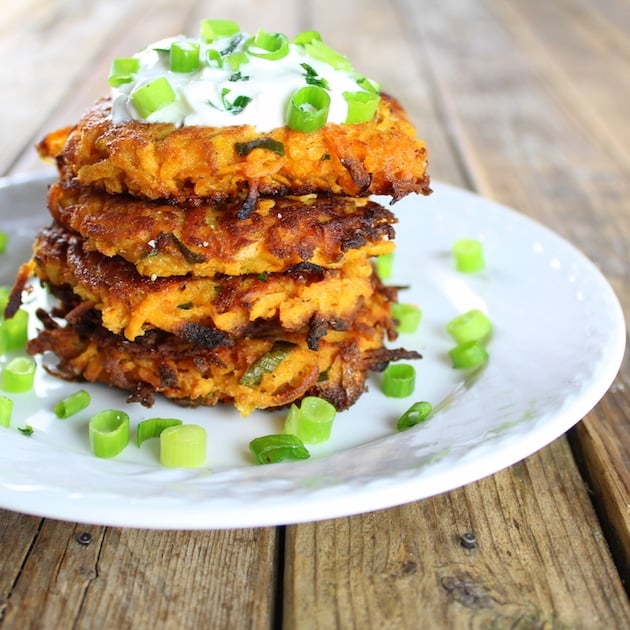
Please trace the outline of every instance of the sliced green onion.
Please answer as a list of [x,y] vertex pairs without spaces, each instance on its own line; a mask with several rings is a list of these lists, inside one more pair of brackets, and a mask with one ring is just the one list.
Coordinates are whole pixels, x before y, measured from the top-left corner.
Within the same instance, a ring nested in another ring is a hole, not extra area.
[[9,237],[7,233],[3,231],[0,231],[0,254],[4,254],[7,248],[9,240]]
[[302,442],[296,435],[290,434],[273,434],[256,438],[249,443],[250,451],[254,457],[255,461],[260,464],[267,464],[276,463],[287,460],[300,460],[309,458],[310,454]]
[[36,368],[36,363],[31,357],[16,357],[10,361],[4,368],[2,375],[2,386],[4,391],[12,393],[22,393],[32,390]]
[[484,344],[477,340],[473,340],[459,344],[448,352],[450,358],[455,369],[468,369],[483,366],[487,361],[489,356]]
[[452,250],[455,262],[455,266],[458,271],[469,273],[478,271],[484,268],[485,264],[482,244],[479,240],[473,239],[458,239],[453,243]]
[[492,324],[485,314],[480,309],[472,309],[455,317],[448,322],[446,326],[446,330],[453,338],[458,345],[469,341],[486,341],[492,332]]
[[0,317],[0,333],[2,352],[22,349],[26,344],[28,336],[28,326],[29,316],[28,312],[22,309],[18,309],[14,316],[9,319],[4,319]]
[[300,33],[293,38],[293,43],[299,45],[305,45],[310,43],[314,41],[322,41],[321,34],[317,31],[312,30],[310,31],[305,31]]
[[245,157],[252,151],[257,148],[268,150],[280,156],[284,156],[284,146],[282,142],[273,139],[273,138],[264,137],[262,138],[257,138],[248,142],[238,142],[234,144],[235,151],[239,157]]
[[189,468],[200,468],[206,463],[206,445],[207,441],[205,429],[199,425],[191,424],[182,424],[165,428],[160,434],[160,463],[166,467]]
[[402,398],[410,396],[415,391],[415,368],[408,364],[391,364],[384,370],[382,381],[382,391],[387,397],[398,398]]
[[138,88],[131,93],[131,99],[140,116],[146,118],[151,114],[161,109],[176,100],[176,94],[166,77],[160,77]]
[[216,40],[236,34],[240,32],[240,28],[237,23],[231,20],[223,19],[205,19],[201,21],[200,27],[201,37],[206,43],[210,43]]
[[324,89],[316,86],[307,85],[294,93],[290,100],[289,105],[287,121],[287,126],[292,129],[304,132],[314,132],[321,128],[326,124],[328,116],[330,104],[330,97]]
[[304,397],[299,406],[295,404],[291,405],[290,409],[285,422],[285,433],[293,434],[300,438],[303,442],[312,444],[324,442],[329,439],[333,423],[337,412],[335,407],[329,402],[321,398],[313,396]]
[[140,59],[133,57],[125,57],[123,58],[117,58],[112,61],[110,72],[108,79],[109,84],[113,87],[118,87],[122,84],[132,82],[134,73],[137,73],[140,67]]
[[425,421],[431,412],[432,410],[432,406],[429,402],[421,401],[413,404],[399,419],[397,423],[397,431],[403,431]]
[[27,437],[33,436],[34,430],[32,426],[27,424],[23,427],[18,427],[18,431]]
[[381,97],[377,93],[364,91],[354,92],[347,92],[343,91],[343,96],[348,106],[345,124],[350,124],[363,123],[371,120],[376,112]]
[[90,449],[93,454],[100,458],[108,458],[115,457],[125,448],[129,441],[129,431],[130,423],[128,414],[124,411],[112,409],[107,409],[97,413],[91,417],[88,424]]
[[269,60],[278,60],[288,55],[289,51],[289,42],[286,36],[281,33],[272,33],[268,32],[263,29],[259,29],[256,34],[248,39],[245,43],[245,49],[250,55]]
[[229,68],[233,72],[239,71],[242,65],[249,63],[250,60],[248,55],[243,51],[237,51],[233,53],[226,56],[225,60]]
[[221,54],[218,50],[211,48],[207,50],[206,54],[208,65],[213,68],[223,68],[223,58]]
[[81,389],[59,401],[55,406],[53,410],[58,419],[65,419],[88,407],[92,399],[86,390]]
[[199,52],[200,46],[197,42],[185,40],[173,42],[170,49],[169,66],[171,71],[181,73],[189,73],[198,69],[200,64]]
[[350,62],[346,57],[329,46],[319,39],[313,39],[304,45],[306,52],[313,58],[324,62],[330,65],[337,70],[348,71],[352,71],[352,66]]
[[381,90],[381,86],[376,82],[362,75],[356,75],[355,79],[357,84],[364,90],[376,94],[380,94]]
[[264,375],[273,372],[278,366],[289,354],[294,347],[292,343],[280,340],[275,341],[271,349],[253,362],[247,369],[243,375],[239,380],[239,384],[250,387],[256,387],[260,384]]
[[382,280],[386,280],[391,278],[393,274],[394,266],[394,252],[389,253],[378,256],[374,259],[375,268],[377,276]]
[[422,314],[420,308],[413,304],[397,303],[392,303],[392,316],[396,321],[396,328],[399,333],[412,333],[416,331],[420,322]]
[[143,442],[147,439],[159,437],[164,429],[174,426],[178,426],[182,424],[182,420],[173,418],[152,418],[141,421],[137,426],[136,431],[136,444],[139,448]]
[[0,395],[0,426],[9,427],[10,425],[13,407],[13,400],[5,396]]

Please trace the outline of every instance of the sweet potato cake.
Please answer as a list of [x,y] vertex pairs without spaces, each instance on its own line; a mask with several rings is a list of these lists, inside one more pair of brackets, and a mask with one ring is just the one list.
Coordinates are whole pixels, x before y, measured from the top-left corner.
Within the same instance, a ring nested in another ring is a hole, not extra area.
[[204,20],[199,39],[180,36],[158,42],[132,57],[113,60],[110,96],[97,101],[75,125],[49,133],[37,146],[42,158],[55,160],[59,176],[48,192],[48,208],[55,222],[37,235],[32,259],[21,267],[7,307],[7,316],[16,311],[29,278],[36,276],[57,300],[56,307],[38,312],[43,328],[27,347],[31,354],[53,352],[60,362],[52,372],[64,378],[104,383],[130,392],[130,399],[150,405],[157,393],[189,406],[232,402],[242,414],[287,405],[306,395],[322,396],[341,411],[353,404],[365,389],[369,369],[381,369],[390,361],[419,358],[418,352],[385,347],[397,337],[391,310],[398,291],[384,286],[374,272],[372,258],[394,251],[394,213],[370,199],[370,195],[387,195],[393,203],[408,194],[428,194],[427,150],[401,105],[353,67],[345,57],[322,42],[320,34],[310,30],[289,41],[285,35],[261,30],[249,37],[230,21]]
[[337,269],[349,263],[388,253],[394,249],[394,224],[397,220],[391,211],[366,198],[305,196],[259,198],[252,212],[245,218],[239,216],[240,202],[232,201],[187,206],[142,200],[125,195],[111,195],[74,185],[65,187],[56,181],[48,191],[48,205],[51,213],[60,225],[83,236],[85,249],[98,251],[107,256],[119,255],[135,265],[140,275],[161,277],[177,275],[213,276],[217,273],[233,275],[283,272],[298,264],[309,263],[330,269]]
[[268,273],[233,276],[218,274],[213,277],[177,276],[151,278],[140,276],[132,265],[119,257],[107,257],[97,252],[85,252],[81,237],[54,224],[40,232],[35,242],[33,258],[24,274],[35,274],[54,294],[64,285],[68,285],[81,301],[101,312],[103,327],[132,341],[154,327],[187,338],[203,327],[224,332],[231,336],[243,334],[260,319],[274,322],[287,331],[301,330],[315,321],[320,328],[325,325],[339,327],[352,323],[357,310],[373,295],[377,282],[368,259],[346,264],[342,269],[327,269],[308,263],[298,264],[283,273]]
[[63,182],[75,182],[114,194],[126,193],[149,199],[171,199],[180,202],[202,199],[217,201],[237,197],[250,204],[258,195],[299,195],[318,193],[353,196],[390,195],[397,200],[410,193],[428,194],[427,150],[399,103],[391,97],[382,94],[375,116],[365,123],[348,125],[330,123],[311,133],[303,133],[284,126],[262,134],[250,125],[219,128],[190,126],[177,127],[173,124],[132,121],[116,124],[112,122],[111,100],[104,99],[95,104],[75,127],[56,131],[38,145],[41,157],[56,159]]
[[52,372],[65,379],[105,383],[132,393],[131,398],[150,407],[157,392],[186,405],[214,405],[220,402],[232,402],[244,416],[255,410],[286,405],[306,395],[318,395],[328,400],[339,410],[348,409],[364,391],[368,369],[379,369],[390,360],[420,358],[417,352],[383,348],[384,338],[395,336],[389,312],[391,290],[380,287],[370,305],[361,309],[350,328],[342,331],[331,331],[320,342],[316,352],[308,347],[305,333],[262,329],[259,333],[210,348],[186,341],[165,331],[153,330],[132,342],[101,327],[98,311],[86,310],[77,319],[62,326],[46,312],[38,311],[45,328],[29,344],[30,353],[42,353],[52,350],[61,361]]

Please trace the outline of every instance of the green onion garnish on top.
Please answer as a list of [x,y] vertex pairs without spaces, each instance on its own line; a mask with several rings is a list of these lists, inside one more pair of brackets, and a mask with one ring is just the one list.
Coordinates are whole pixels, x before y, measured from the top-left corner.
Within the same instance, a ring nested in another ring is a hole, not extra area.
[[206,461],[207,438],[205,429],[199,425],[191,424],[179,424],[163,429],[160,434],[160,463],[166,467],[189,468],[198,468],[203,466]]
[[402,398],[410,396],[415,391],[415,379],[416,375],[414,367],[408,364],[390,364],[383,373],[382,382],[382,391],[387,397],[398,398]]
[[201,37],[206,43],[211,43],[216,40],[234,35],[240,32],[240,28],[238,24],[232,20],[222,19],[203,19],[200,27]]
[[310,454],[300,439],[296,436],[292,434],[272,434],[253,439],[249,444],[249,448],[255,460],[259,464],[269,464],[289,460],[300,460],[309,458]]
[[455,317],[448,322],[446,326],[446,331],[450,334],[457,344],[473,341],[486,341],[492,333],[492,324],[485,314],[480,309],[472,309]]
[[97,413],[91,417],[88,424],[89,440],[91,452],[96,456],[100,458],[108,458],[115,457],[125,448],[129,441],[129,431],[130,423],[128,414],[123,411],[112,409],[107,409]]
[[4,254],[7,248],[9,240],[9,237],[7,233],[3,231],[0,231],[0,254]]
[[326,44],[320,39],[314,38],[304,44],[305,51],[313,58],[326,63],[338,70],[352,71],[352,66],[349,60],[343,55]]
[[461,272],[470,273],[479,271],[484,268],[485,263],[482,244],[479,240],[466,238],[456,240],[452,246],[452,251],[454,258],[456,269]]
[[313,444],[324,442],[329,439],[333,423],[337,413],[335,407],[329,402],[321,398],[313,396],[307,396],[298,404],[292,404],[285,422],[285,433],[295,435],[305,443]]
[[68,396],[61,400],[55,405],[53,410],[57,418],[64,419],[68,418],[89,406],[91,399],[89,393],[85,390],[81,389]]
[[307,85],[294,93],[290,100],[288,109],[287,126],[294,130],[304,132],[313,132],[318,130],[326,124],[328,116],[330,104],[330,97],[324,89],[316,86]]
[[33,386],[36,369],[36,362],[30,357],[15,357],[5,365],[2,374],[2,387],[4,391],[11,393],[22,393],[30,391]]
[[7,303],[5,299],[0,298],[0,354],[7,352],[24,348],[26,344],[28,336],[28,328],[29,316],[28,312],[23,309],[18,309],[11,319],[5,319],[1,316]]
[[286,36],[281,33],[272,33],[268,32],[263,29],[259,29],[256,34],[248,39],[245,43],[245,48],[246,52],[253,56],[270,60],[277,60],[289,55],[289,42]]
[[432,406],[429,402],[421,401],[413,404],[397,421],[397,431],[403,431],[423,422],[427,419],[432,410]]
[[109,84],[113,87],[118,87],[122,84],[132,82],[134,73],[137,73],[140,68],[140,59],[133,57],[125,57],[113,59],[108,80]]
[[200,46],[197,42],[185,40],[183,41],[176,41],[171,44],[169,60],[169,67],[172,72],[183,73],[187,73],[192,72],[198,69],[200,65],[200,58],[199,56]]
[[346,124],[364,123],[372,119],[377,110],[380,99],[379,93],[362,91],[356,92],[343,92],[343,96],[346,101],[348,108],[346,119]]
[[166,77],[160,77],[138,88],[132,92],[130,98],[138,112],[143,118],[147,118],[150,114],[163,108],[176,100],[176,94]]
[[308,44],[314,41],[322,41],[322,35],[317,31],[312,30],[310,31],[305,31],[300,33],[294,37],[293,42],[295,44],[305,46],[303,45]]

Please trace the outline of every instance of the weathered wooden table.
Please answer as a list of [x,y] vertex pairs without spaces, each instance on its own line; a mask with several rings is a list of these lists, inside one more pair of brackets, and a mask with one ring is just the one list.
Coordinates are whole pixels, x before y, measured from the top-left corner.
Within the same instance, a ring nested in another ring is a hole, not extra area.
[[[494,627],[499,628],[630,628],[630,607],[624,587],[630,577],[630,364],[627,356],[619,375],[601,403],[570,433],[505,471],[443,495],[375,513],[284,527],[218,531],[147,531],[76,524],[0,511],[0,625],[7,628],[420,628]],[[242,2],[178,0],[25,0],[0,7],[0,174],[9,175],[43,170],[31,146],[48,130],[74,122],[93,100],[105,92],[109,61],[169,34],[195,31],[202,17],[231,17],[251,32],[260,26],[289,33],[315,28],[402,101],[431,150],[431,177],[464,187],[523,211],[574,243],[603,271],[630,314],[630,3],[626,0],[552,0],[334,1],[280,0]],[[472,531],[479,544],[471,550],[461,545],[461,534]]]

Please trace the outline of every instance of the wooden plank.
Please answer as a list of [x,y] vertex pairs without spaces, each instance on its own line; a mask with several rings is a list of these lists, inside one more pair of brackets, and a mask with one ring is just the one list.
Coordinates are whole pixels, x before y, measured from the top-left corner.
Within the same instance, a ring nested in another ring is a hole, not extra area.
[[[627,627],[630,622],[630,608],[598,527],[597,521],[564,438],[532,457],[492,477],[459,490],[392,510],[287,528],[286,553],[294,561],[286,567],[284,625],[289,628],[357,627],[366,629],[431,627],[440,628]],[[473,532],[478,546],[469,550],[461,544],[462,535]]]
[[[96,527],[45,520],[24,563],[15,562],[21,570],[4,605],[3,625],[9,628],[95,628],[132,628],[136,629],[221,627],[228,628],[273,628],[274,608],[276,530],[270,528],[208,532],[166,532]],[[91,536],[90,544],[82,544],[80,536],[87,533]],[[24,532],[24,539],[33,534]]]
[[[574,243],[598,265],[611,282],[626,312],[630,312],[630,285],[627,273],[630,223],[627,201],[630,197],[630,181],[628,163],[591,115],[588,107],[576,105],[573,95],[548,67],[546,59],[530,48],[528,39],[518,39],[523,30],[518,20],[510,20],[511,13],[502,10],[495,14],[476,3],[470,3],[464,12],[461,3],[443,2],[438,12],[433,8],[431,20],[414,20],[419,38],[424,36],[451,116],[456,120],[465,161],[470,164],[482,193],[505,202],[544,222]],[[595,414],[587,416],[588,433],[578,431],[578,437],[594,431],[600,438],[583,451],[592,455],[584,460],[591,478],[602,486],[594,488],[595,494],[615,502],[606,508],[617,514],[610,536],[619,541],[630,540],[630,485],[609,464],[608,455],[630,442],[630,427],[623,413],[607,414],[606,409],[630,410],[630,367],[627,358],[613,386]],[[615,463],[623,470],[628,470],[628,447],[624,446]],[[614,60],[607,56],[599,69],[603,73]],[[596,456],[591,447],[598,443],[603,450]],[[619,62],[628,71],[627,62],[621,58]]]

